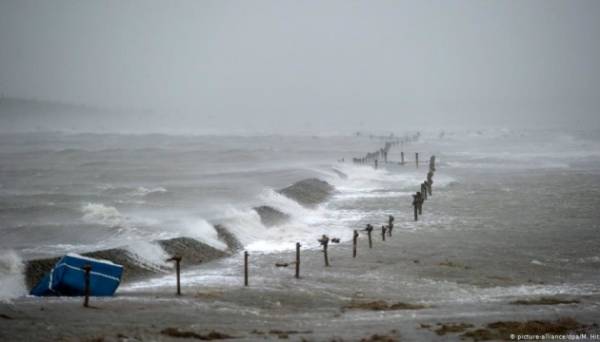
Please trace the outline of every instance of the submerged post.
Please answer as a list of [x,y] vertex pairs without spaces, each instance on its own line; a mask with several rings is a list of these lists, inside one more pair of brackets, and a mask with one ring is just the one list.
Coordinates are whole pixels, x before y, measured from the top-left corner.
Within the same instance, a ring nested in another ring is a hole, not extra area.
[[414,221],[418,221],[418,201],[416,193],[415,195],[411,195],[413,196],[413,200],[412,204],[414,208]]
[[353,239],[353,258],[356,258],[357,252],[357,240],[359,235],[357,231],[358,230],[354,230]]
[[432,191],[433,179],[433,175],[434,175],[433,171],[429,171],[427,175],[427,188],[429,196],[432,196]]
[[371,235],[373,228],[370,224],[367,224],[366,230],[368,234],[369,248],[372,248],[372,237]]
[[90,284],[90,277],[91,269],[92,269],[91,265],[85,265],[83,266],[84,274],[84,301],[83,306],[87,308],[89,306]]
[[415,156],[416,168],[420,167],[419,166],[419,153],[417,152],[416,151]]
[[296,243],[296,255],[295,274],[295,278],[299,279],[300,269],[300,249],[301,245],[300,243]]
[[245,251],[244,254],[244,286],[248,287],[248,261],[249,255],[248,251]]

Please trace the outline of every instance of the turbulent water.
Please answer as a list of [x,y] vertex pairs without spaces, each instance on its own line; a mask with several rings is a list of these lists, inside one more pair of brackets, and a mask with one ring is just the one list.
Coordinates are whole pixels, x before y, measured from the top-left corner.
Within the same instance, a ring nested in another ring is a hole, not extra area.
[[[472,267],[484,268],[491,255],[503,260],[496,270],[513,279],[527,278],[536,284],[497,288],[489,274],[475,273],[462,280],[430,269],[422,278],[406,279],[406,291],[418,298],[431,298],[436,291],[431,279],[444,282],[446,291],[437,300],[469,301],[478,298],[520,293],[598,293],[600,257],[600,140],[598,132],[484,130],[480,131],[424,132],[418,141],[404,145],[408,165],[399,165],[401,146],[392,147],[388,158],[392,161],[376,170],[370,166],[350,164],[351,159],[382,148],[385,141],[364,136],[295,137],[291,136],[195,136],[32,133],[0,136],[0,277],[2,283],[1,298],[12,298],[26,293],[23,278],[23,260],[123,246],[147,262],[163,265],[167,255],[154,241],[179,236],[192,237],[221,250],[227,246],[218,239],[214,224],[226,226],[249,252],[285,255],[300,241],[307,248],[317,248],[317,238],[325,233],[345,241],[352,240],[352,230],[362,228],[366,223],[383,224],[389,215],[395,215],[396,231],[406,233],[406,241],[422,245],[424,249],[411,256],[416,259],[434,256],[465,261]],[[306,178],[319,178],[336,187],[334,193],[325,202],[312,206],[303,205],[276,191]],[[426,213],[418,223],[412,220],[411,196],[426,178],[428,157],[433,154],[438,157],[433,196],[424,209]],[[195,281],[216,285],[230,284],[234,273],[227,259],[213,269],[204,269]],[[290,218],[265,225],[255,208],[268,205]],[[124,287],[125,291],[162,284],[157,278]],[[488,285],[494,288],[473,293],[472,286]],[[421,168],[414,166],[414,151],[420,152]],[[382,274],[382,289],[389,285]]]

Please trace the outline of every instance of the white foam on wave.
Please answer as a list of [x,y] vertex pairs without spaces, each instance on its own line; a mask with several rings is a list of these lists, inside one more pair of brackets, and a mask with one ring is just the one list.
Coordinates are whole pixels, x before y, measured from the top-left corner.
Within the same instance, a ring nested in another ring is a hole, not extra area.
[[[427,168],[417,169],[392,171],[384,168],[376,169],[368,166],[349,164],[340,164],[335,167],[348,176],[345,180],[329,169],[319,170],[319,172],[327,175],[329,181],[338,189],[338,198],[354,198],[367,197],[371,198],[380,197],[394,197],[401,194],[404,190],[414,191],[422,182],[426,180]],[[455,179],[447,175],[438,172],[434,176],[434,186],[438,188],[445,187],[455,182]],[[389,194],[394,191],[398,192],[398,194]]]
[[19,255],[14,251],[9,250],[0,252],[0,301],[7,301],[27,294],[25,283],[23,262]]
[[213,247],[218,249],[223,250],[227,249],[227,245],[218,238],[218,234],[213,225],[207,221],[203,219],[199,218],[191,218],[182,220],[182,224],[181,229],[177,232],[182,236],[194,238]]
[[165,188],[161,187],[155,187],[149,188],[141,186],[142,187],[138,187],[131,192],[132,197],[133,196],[137,196],[142,197],[152,193],[163,193],[168,191]]
[[[247,250],[267,253],[295,249],[295,243],[300,242],[303,246],[310,247],[319,245],[316,240],[321,234],[327,234],[333,237],[345,238],[341,233],[347,229],[338,216],[343,213],[327,209],[324,205],[313,208],[307,208],[271,189],[266,189],[257,196],[258,203],[272,207],[291,216],[289,221],[275,226],[267,227],[262,223],[259,215],[253,208],[242,209],[231,206],[225,208],[223,215],[219,220],[230,232],[234,234]],[[346,214],[346,221],[351,216]]]
[[167,262],[166,260],[171,257],[156,243],[140,240],[130,241],[126,248],[126,249],[131,255],[133,257],[138,260],[139,264],[157,270],[172,267],[172,264]]
[[124,219],[120,212],[116,208],[111,206],[107,206],[101,203],[87,203],[82,206],[83,217],[81,218],[88,223],[106,225],[111,227],[115,227],[122,226]]

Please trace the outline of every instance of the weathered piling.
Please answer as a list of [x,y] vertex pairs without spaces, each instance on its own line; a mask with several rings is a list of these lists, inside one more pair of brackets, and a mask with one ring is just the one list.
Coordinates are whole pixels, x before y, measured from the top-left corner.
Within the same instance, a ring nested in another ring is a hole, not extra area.
[[353,258],[356,258],[357,254],[357,242],[359,234],[356,229],[355,231],[354,229],[353,240]]
[[90,286],[90,277],[91,269],[92,269],[91,265],[85,265],[82,267],[84,271],[84,301],[83,306],[87,308],[89,305]]
[[423,215],[422,214],[423,198],[421,192],[417,192],[417,202],[419,215]]
[[386,235],[386,226],[384,225],[381,226],[382,234],[382,241],[385,241]]
[[368,235],[369,248],[372,248],[372,236],[371,234],[373,230],[373,226],[369,224],[367,224],[367,226],[365,230],[367,231]]
[[295,273],[295,278],[297,278],[297,280],[300,276],[300,249],[301,245],[300,243],[296,243],[296,254]]
[[431,172],[435,172],[436,171],[435,164],[435,155],[433,155],[430,157],[429,168]]
[[180,263],[182,259],[182,257],[180,256],[175,256],[171,258],[166,261],[175,261],[176,273],[177,290],[176,294],[179,295],[181,295],[180,276]]
[[405,164],[404,153],[402,150],[401,155],[401,165],[404,165]]
[[413,200],[412,204],[414,209],[414,221],[418,221],[418,201],[416,193],[415,195],[411,195],[413,196]]
[[248,286],[248,263],[249,255],[248,251],[245,251],[244,254],[244,285],[247,286]]
[[377,169],[378,169],[378,161],[376,158],[374,161],[374,168]]
[[434,172],[430,170],[427,175],[427,185],[428,195],[431,196],[432,196],[432,192],[433,178]]
[[415,154],[415,158],[416,168],[420,167],[419,166],[419,154],[417,151]]
[[324,258],[325,266],[328,267],[330,266],[328,258],[328,250],[329,238],[327,235],[323,235],[321,239],[318,240],[323,247]]
[[392,237],[392,231],[394,226],[393,221],[394,223],[394,217],[391,215],[389,215],[388,220],[388,236]]
[[423,200],[426,200],[427,198],[427,187],[426,182],[423,182],[421,185],[421,193],[423,197]]

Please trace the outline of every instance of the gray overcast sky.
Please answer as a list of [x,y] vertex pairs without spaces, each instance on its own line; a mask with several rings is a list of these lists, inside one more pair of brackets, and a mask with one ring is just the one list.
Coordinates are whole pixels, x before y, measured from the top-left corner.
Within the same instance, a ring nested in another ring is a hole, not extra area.
[[600,126],[600,1],[230,1],[46,1],[0,0],[0,92],[10,96],[30,97],[113,107],[151,108],[166,114],[190,116],[199,124],[212,120],[225,125],[252,122],[258,125],[300,125],[320,127],[351,127],[384,128],[392,125],[455,124],[567,124]]

